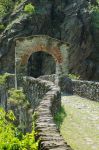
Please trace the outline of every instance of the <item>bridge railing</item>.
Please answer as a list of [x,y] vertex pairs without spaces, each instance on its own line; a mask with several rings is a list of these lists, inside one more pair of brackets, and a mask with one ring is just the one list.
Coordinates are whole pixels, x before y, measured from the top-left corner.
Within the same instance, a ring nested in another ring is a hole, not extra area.
[[89,81],[76,80],[72,80],[73,85],[72,83],[73,86],[72,89],[73,87],[73,93],[86,98],[96,101],[99,101],[99,82]]

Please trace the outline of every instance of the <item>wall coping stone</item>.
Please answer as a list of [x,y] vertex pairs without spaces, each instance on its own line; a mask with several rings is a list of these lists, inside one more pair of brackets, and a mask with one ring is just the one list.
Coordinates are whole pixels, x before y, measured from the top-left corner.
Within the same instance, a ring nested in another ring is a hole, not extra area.
[[80,80],[72,80],[73,85],[72,83],[72,85],[73,93],[79,95],[79,96],[87,98],[91,100],[99,102],[99,82],[92,81]]
[[37,107],[35,111],[37,115],[36,125],[36,129],[38,132],[38,138],[41,138],[40,145],[41,150],[72,150],[70,146],[65,142],[63,138],[60,134],[53,119],[54,116],[58,111],[61,106],[61,95],[60,88],[56,85],[53,83],[49,81],[38,79],[36,79],[31,77],[27,77],[24,79],[33,82],[38,82],[40,84],[44,84],[42,85],[48,88],[48,90],[44,95],[41,102],[40,102],[38,107]]

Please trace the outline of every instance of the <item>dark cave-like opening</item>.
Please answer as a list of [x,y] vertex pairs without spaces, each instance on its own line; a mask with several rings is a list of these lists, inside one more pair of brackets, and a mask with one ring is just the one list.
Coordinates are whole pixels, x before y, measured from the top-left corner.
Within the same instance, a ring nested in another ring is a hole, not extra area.
[[48,53],[39,51],[40,52],[36,52],[31,55],[28,61],[27,69],[27,73],[29,77],[30,76],[37,78],[40,76],[44,75],[48,75],[55,74],[56,72],[56,63],[53,57],[49,54]]

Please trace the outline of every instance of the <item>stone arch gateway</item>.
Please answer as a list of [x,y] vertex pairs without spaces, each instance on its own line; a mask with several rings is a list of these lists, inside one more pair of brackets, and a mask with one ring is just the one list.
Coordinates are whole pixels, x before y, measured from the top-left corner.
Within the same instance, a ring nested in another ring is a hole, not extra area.
[[37,78],[41,76],[46,75],[56,74],[56,64],[55,60],[52,55],[49,54],[49,53],[42,51],[38,51],[40,52],[33,52],[28,61],[27,70],[27,75],[29,76],[33,76],[31,77]]
[[59,40],[53,38],[46,35],[35,35],[37,36],[24,37],[15,39],[15,66],[16,74],[19,75],[26,76],[27,74],[27,67],[28,61],[32,53],[42,51],[40,52],[45,52],[51,55],[55,59],[56,65],[56,73],[59,74],[67,74],[68,72],[68,58],[69,60],[68,49],[69,49],[68,44]]

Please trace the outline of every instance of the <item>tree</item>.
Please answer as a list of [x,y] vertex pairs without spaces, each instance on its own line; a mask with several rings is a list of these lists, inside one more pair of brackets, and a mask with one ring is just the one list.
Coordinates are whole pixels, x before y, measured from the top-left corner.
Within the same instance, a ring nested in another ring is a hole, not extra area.
[[12,10],[14,2],[12,1],[14,0],[0,0],[0,16],[5,14],[6,13],[10,12]]

